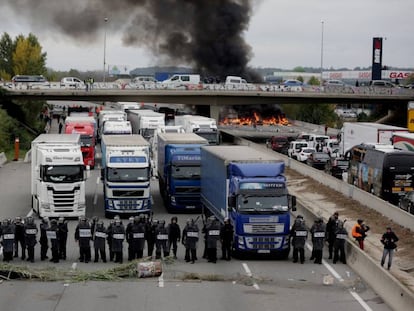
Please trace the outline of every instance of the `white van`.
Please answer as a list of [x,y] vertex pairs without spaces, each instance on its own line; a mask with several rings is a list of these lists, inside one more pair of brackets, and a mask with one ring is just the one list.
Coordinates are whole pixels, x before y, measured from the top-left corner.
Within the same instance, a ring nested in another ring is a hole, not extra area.
[[61,79],[60,86],[63,88],[74,88],[76,89],[83,88],[85,87],[84,82],[79,79],[80,78],[72,77],[65,77]]
[[317,146],[317,144],[320,144],[321,150],[323,145],[325,145],[326,141],[326,140],[330,139],[330,137],[326,135],[310,134],[308,141],[309,143],[309,147],[310,147],[318,149]]
[[237,76],[227,76],[225,81],[225,85],[226,89],[243,89],[247,90],[255,88],[254,87],[254,85],[249,83],[247,83],[247,81],[241,77]]
[[161,82],[163,86],[167,87],[168,88],[175,88],[182,87],[186,88],[190,85],[196,85],[200,84],[201,80],[200,75],[198,74],[174,74],[173,76],[168,79]]
[[298,155],[302,149],[302,148],[306,148],[309,147],[309,142],[308,142],[304,140],[297,140],[299,141],[294,141],[290,142],[288,150],[288,156],[294,159],[298,159]]

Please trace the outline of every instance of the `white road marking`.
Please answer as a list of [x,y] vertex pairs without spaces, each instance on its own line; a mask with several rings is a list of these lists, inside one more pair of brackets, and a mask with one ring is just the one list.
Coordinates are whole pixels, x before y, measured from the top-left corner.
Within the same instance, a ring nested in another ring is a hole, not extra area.
[[[242,265],[245,271],[247,276],[251,278],[252,278],[253,275],[250,269],[246,263],[242,263]],[[252,286],[257,290],[261,290],[260,289],[259,285],[255,282],[254,281]]]
[[[98,196],[96,189],[95,191],[93,203],[93,205],[96,205],[97,204]],[[99,185],[100,181],[100,177],[97,177],[96,184],[97,185]]]
[[31,217],[33,214],[33,209],[31,209],[26,216],[27,217]]
[[[367,304],[359,295],[359,294],[352,290],[349,290],[349,292],[360,305],[367,311],[372,311],[372,310]],[[326,268],[339,282],[343,282],[344,280],[336,270],[328,263],[323,259],[322,262],[323,264]],[[310,250],[312,250],[312,246],[308,243],[306,243],[306,247]],[[347,273],[349,273],[348,270]]]
[[164,286],[163,272],[158,279],[158,287],[159,287],[163,288]]

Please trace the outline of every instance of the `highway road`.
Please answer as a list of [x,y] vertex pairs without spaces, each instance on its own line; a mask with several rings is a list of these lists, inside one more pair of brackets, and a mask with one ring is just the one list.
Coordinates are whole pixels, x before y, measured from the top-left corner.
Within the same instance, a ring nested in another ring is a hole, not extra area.
[[[332,265],[326,259],[321,266],[309,261],[310,249],[306,250],[306,260],[304,264],[295,264],[288,260],[252,260],[234,259],[229,262],[219,260],[216,265],[202,259],[203,241],[198,246],[198,261],[193,265],[184,262],[184,248],[180,244],[177,260],[164,261],[162,277],[142,279],[129,278],[122,281],[105,281],[73,282],[63,278],[53,282],[25,281],[19,280],[1,281],[0,286],[1,311],[30,310],[167,310],[241,310],[328,310],[391,310],[376,293],[366,286],[354,272],[346,265]],[[0,169],[0,219],[31,215],[30,180],[30,163],[19,161],[9,163]],[[115,263],[77,263],[79,252],[73,236],[77,220],[69,220],[68,260],[55,264],[40,260],[40,249],[36,248],[36,262],[29,264],[17,258],[13,261],[13,265],[46,271],[72,271],[76,262],[76,270],[72,273],[99,271],[115,267]],[[104,218],[102,187],[98,165],[87,182],[87,216]],[[155,178],[151,183],[154,202],[154,219],[164,219],[168,222],[172,216],[166,212],[159,194],[158,182]],[[182,229],[187,218],[198,216],[193,214],[177,214]],[[52,132],[58,125],[54,119]],[[123,250],[126,259],[126,243]]]

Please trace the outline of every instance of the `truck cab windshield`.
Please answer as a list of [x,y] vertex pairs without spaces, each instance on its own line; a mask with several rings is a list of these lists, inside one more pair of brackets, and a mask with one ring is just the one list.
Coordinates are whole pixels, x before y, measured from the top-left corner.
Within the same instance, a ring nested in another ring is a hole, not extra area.
[[83,166],[77,165],[62,165],[58,166],[44,166],[43,181],[47,182],[60,183],[69,183],[83,181],[84,179],[83,173],[84,169]]
[[81,146],[92,146],[93,141],[93,137],[89,135],[81,135]]
[[284,212],[288,211],[288,200],[286,195],[282,196],[253,196],[245,194],[238,196],[237,204],[239,212],[244,213],[258,212],[273,213]]
[[210,145],[218,144],[218,137],[217,132],[194,132],[198,135],[204,138],[208,141]]
[[147,168],[108,168],[107,171],[107,180],[113,182],[127,182],[148,181],[149,179],[149,169]]
[[181,166],[173,165],[171,174],[174,179],[200,179],[200,166]]

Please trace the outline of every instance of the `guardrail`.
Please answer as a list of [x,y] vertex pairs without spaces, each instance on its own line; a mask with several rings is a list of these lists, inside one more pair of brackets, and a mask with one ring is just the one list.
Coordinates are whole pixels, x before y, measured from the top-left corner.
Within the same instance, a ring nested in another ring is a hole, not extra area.
[[1,167],[7,162],[7,158],[4,152],[1,152],[0,155],[0,167]]
[[[143,83],[119,82],[95,82],[89,91],[98,90],[175,90],[187,90],[191,91],[200,90],[223,91],[258,92],[270,93],[289,92],[321,93],[332,94],[378,95],[414,95],[414,89],[398,88],[388,88],[363,86],[357,87],[353,86],[343,87],[331,86],[325,87],[305,85],[307,86],[286,86],[275,84],[255,84],[227,85],[223,83],[215,84],[193,84],[171,85],[160,83],[147,84]],[[0,87],[12,90],[45,89],[60,89],[65,90],[69,89],[78,90],[86,90],[86,88],[74,88],[62,87],[59,82],[50,82],[48,85],[32,83],[20,83],[14,84],[10,82],[1,82]]]

